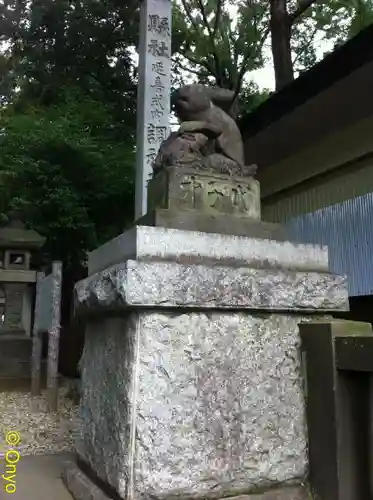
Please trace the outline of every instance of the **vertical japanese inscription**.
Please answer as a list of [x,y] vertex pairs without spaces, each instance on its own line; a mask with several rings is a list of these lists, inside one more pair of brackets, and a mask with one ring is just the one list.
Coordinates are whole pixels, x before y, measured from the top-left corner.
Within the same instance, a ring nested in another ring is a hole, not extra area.
[[171,0],[142,0],[142,6],[140,28],[142,41],[140,45],[139,66],[138,123],[137,152],[138,157],[137,162],[138,171],[136,185],[136,215],[141,217],[146,211],[147,183],[151,176],[153,164],[162,141],[166,139],[169,133],[170,95],[171,38]]
[[166,83],[167,70],[163,59],[170,59],[171,46],[170,19],[151,12],[148,16],[148,24],[147,28],[151,36],[147,49],[150,54],[155,58],[151,65],[151,81],[150,116],[152,121],[148,124],[147,133],[149,148],[149,152],[147,155],[147,163],[153,165],[157,152],[163,140],[165,140],[168,134],[168,126],[163,124],[157,125],[162,119],[167,111],[167,117],[169,112],[166,99],[169,99],[169,88]]
[[161,17],[157,14],[149,14],[148,19],[148,30],[152,33],[163,35],[167,37],[171,37],[170,26],[170,22],[168,17]]

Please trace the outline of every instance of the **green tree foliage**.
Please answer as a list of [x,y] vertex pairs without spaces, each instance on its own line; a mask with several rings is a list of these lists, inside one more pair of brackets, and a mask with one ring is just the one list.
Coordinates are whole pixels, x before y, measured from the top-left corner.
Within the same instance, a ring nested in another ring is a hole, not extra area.
[[30,25],[25,35],[25,43],[19,51],[22,63],[21,72],[30,81],[37,82],[36,94],[48,102],[49,94],[54,96],[57,88],[66,82],[77,82],[79,87],[92,96],[99,92],[99,97],[116,104],[125,112],[128,108],[133,110],[133,95],[127,91],[132,82],[132,67],[128,48],[132,44],[137,33],[134,3],[115,0],[98,1],[94,0],[73,1],[59,0],[34,0],[30,15]]
[[1,112],[0,121],[2,132],[1,139],[0,170],[1,208],[3,212],[11,207],[20,208],[27,216],[27,223],[48,238],[46,249],[51,258],[63,260],[66,267],[80,265],[85,258],[85,252],[119,233],[133,219],[133,176],[134,154],[132,141],[123,141],[123,137],[130,137],[133,133],[132,127],[113,123],[113,106],[101,101],[95,101],[78,90],[74,91],[70,88],[62,92],[59,104],[44,106],[30,104],[19,113],[11,107]]
[[266,100],[270,96],[272,92],[268,90],[260,90],[258,86],[253,82],[244,85],[242,88],[238,98],[236,118],[238,121],[256,108]]
[[298,73],[308,69],[314,65],[320,57],[324,56],[331,49],[320,50],[322,46],[338,47],[373,22],[373,0],[331,0],[327,2],[320,0],[288,0],[286,5],[287,13],[291,20],[290,40],[286,44],[290,46],[291,60],[286,70],[286,64],[282,66],[285,71],[283,83],[278,79],[278,88],[282,87],[294,78],[294,73]]
[[187,73],[192,78],[235,90],[236,96],[245,86],[251,71],[262,67],[265,61],[263,48],[270,43],[276,79],[276,88],[279,89],[294,80],[294,74],[307,69],[313,65],[322,54],[320,47],[325,41],[336,45],[345,41],[371,23],[373,19],[373,4],[372,0],[291,0],[174,0],[174,23],[175,29],[174,58],[177,74]]
[[133,70],[129,51],[129,47],[134,45],[138,32],[138,8],[136,0],[123,1],[117,0],[33,0],[30,4],[17,0],[8,0],[0,7],[0,23],[1,41],[6,43],[8,54],[13,60],[13,71],[18,77],[17,84],[24,89],[25,83],[32,84],[33,93],[47,100],[50,94],[54,95],[57,88],[69,82],[90,93],[98,90],[105,93],[105,98],[111,101],[116,98],[122,103],[124,110],[133,99],[127,97],[126,91],[131,82]]
[[51,259],[62,259],[67,267],[81,264],[86,252],[121,231],[133,217],[133,198],[136,91],[130,47],[134,45],[138,32],[137,2],[114,0],[34,0],[30,3],[17,0],[9,0],[2,4],[0,11],[1,40],[5,45],[0,62],[0,82],[1,102],[5,105],[0,113],[1,140],[0,159],[0,174],[2,195],[1,206],[2,213],[16,205],[24,208],[27,215],[26,223],[48,237],[48,252]]
[[225,0],[183,0],[174,3],[173,16],[174,36],[173,41],[175,68],[176,73],[186,72],[193,75],[199,82],[212,84],[233,90],[236,99],[243,86],[244,78],[247,72],[263,66],[263,55],[262,48],[268,32],[268,20],[266,16],[267,9],[265,1],[255,2],[251,8],[247,8],[247,2],[243,1],[235,2],[235,15],[232,14],[232,2]]
[[358,34],[363,29],[370,25],[373,21],[373,4],[372,0],[333,0],[329,2],[321,2],[314,7],[311,16],[316,27],[321,30],[324,36],[324,40],[329,41],[335,46],[340,45],[350,38]]
[[[119,233],[133,220],[134,162],[136,91],[134,68],[131,61],[130,48],[134,46],[138,35],[138,2],[133,0],[44,0],[4,0],[0,6],[0,216],[13,207],[23,209],[25,223],[48,238],[41,263],[46,264],[55,259],[63,260],[64,269],[62,312],[62,324],[68,324],[71,312],[72,289],[75,282],[85,276],[86,270],[84,264],[86,253]],[[79,359],[82,342],[82,329],[75,330],[73,343],[62,341],[61,346],[71,360],[71,351],[75,352],[75,360]]]

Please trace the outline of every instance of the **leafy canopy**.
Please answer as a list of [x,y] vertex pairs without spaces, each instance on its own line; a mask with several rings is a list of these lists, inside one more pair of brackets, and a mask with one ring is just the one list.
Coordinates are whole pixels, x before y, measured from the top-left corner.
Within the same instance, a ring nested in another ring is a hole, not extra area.
[[[268,54],[272,52],[276,78],[283,72],[277,65],[288,64],[287,79],[293,79],[295,74],[309,69],[332,47],[344,42],[373,21],[373,0],[330,0],[328,2],[317,0],[174,0],[174,59],[176,80],[181,81],[182,77],[231,89],[235,91],[236,96],[250,84],[252,72],[269,63]],[[279,16],[275,19],[275,12]]]
[[119,0],[35,0],[28,2],[21,0],[8,0],[0,5],[0,41],[5,43],[0,62],[0,125],[1,132],[0,165],[0,212],[5,212],[15,206],[23,207],[26,223],[47,237],[47,251],[51,259],[63,259],[65,267],[81,265],[87,251],[122,231],[124,227],[133,217],[134,151],[135,138],[136,90],[130,48],[134,45],[138,31],[138,4],[133,0],[123,2]]
[[22,209],[27,216],[27,223],[48,238],[47,249],[53,258],[62,259],[66,265],[79,264],[85,257],[86,250],[92,250],[99,244],[119,233],[132,218],[134,150],[132,141],[133,131],[131,127],[113,122],[113,107],[102,101],[95,101],[81,93],[79,89],[65,89],[63,101],[47,107],[30,103],[19,113],[11,107],[0,114],[1,138],[0,171],[1,208],[3,212],[11,206]]

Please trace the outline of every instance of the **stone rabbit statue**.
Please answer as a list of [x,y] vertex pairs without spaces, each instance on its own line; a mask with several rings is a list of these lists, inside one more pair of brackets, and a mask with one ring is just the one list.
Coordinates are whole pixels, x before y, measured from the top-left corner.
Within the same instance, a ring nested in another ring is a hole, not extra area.
[[217,88],[197,84],[193,84],[182,87],[174,92],[172,96],[172,106],[180,122],[180,127],[178,131],[171,134],[169,138],[162,144],[154,166],[155,171],[169,165],[188,165],[199,170],[204,169],[221,173],[227,173],[237,176],[247,176],[254,175],[257,166],[244,167],[244,159],[243,144],[240,131],[234,119],[225,111],[232,102],[233,92],[225,89]]
[[172,97],[172,102],[177,116],[181,122],[179,133],[188,132],[196,132],[211,131],[216,136],[217,150],[227,157],[237,162],[242,169],[244,165],[244,160],[243,145],[239,129],[233,118],[226,113],[223,108],[226,103],[231,101],[233,97],[233,92],[225,89],[209,87],[197,84],[193,84],[182,87],[175,92]]

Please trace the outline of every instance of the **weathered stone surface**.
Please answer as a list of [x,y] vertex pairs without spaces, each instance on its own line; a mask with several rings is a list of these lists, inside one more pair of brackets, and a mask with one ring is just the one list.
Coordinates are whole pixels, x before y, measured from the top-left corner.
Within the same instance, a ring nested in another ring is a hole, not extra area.
[[146,260],[170,260],[178,262],[192,262],[196,263],[213,262],[222,265],[226,264],[245,267],[289,269],[300,271],[328,271],[328,248],[309,244],[301,244],[284,241],[271,241],[255,238],[204,233],[193,231],[184,231],[159,227],[137,226],[113,239],[89,254],[88,263],[89,273],[92,274],[129,259]]
[[[62,475],[63,482],[75,500],[112,500],[113,496],[103,488],[98,487],[92,479],[86,474],[80,468],[75,462],[68,462],[66,465]],[[264,492],[241,495],[233,497],[229,497],[219,500],[310,500],[310,495],[307,486],[290,486],[271,489]]]
[[13,210],[7,214],[8,218],[8,222],[5,226],[0,228],[0,248],[17,250],[20,249],[32,250],[41,248],[45,244],[46,239],[33,230],[26,229],[25,225],[22,221],[22,216],[26,216],[20,210]]
[[87,326],[85,348],[82,361],[81,439],[77,446],[80,457],[89,464],[98,476],[116,489],[122,498],[150,497],[169,498],[188,496],[199,498],[233,496],[241,492],[304,479],[307,468],[306,438],[299,344],[298,323],[309,318],[295,315],[256,315],[234,312],[162,313],[156,312],[133,312],[126,317],[91,320]]
[[223,500],[311,500],[311,496],[307,487],[302,485],[303,486],[293,486],[282,488],[276,488],[266,491],[262,493],[254,493],[251,495],[242,495],[235,497],[230,497]]
[[135,203],[135,214],[137,218],[145,214],[147,206],[147,184],[152,175],[153,164],[162,141],[168,136],[169,132],[171,69],[172,3],[168,0],[147,0],[141,3],[140,13],[138,53],[139,57],[137,94],[136,168]]
[[231,176],[217,173],[197,172],[190,168],[169,167],[159,172],[156,177],[149,181],[148,190],[148,211],[157,208],[166,208],[177,211],[190,209],[209,214],[228,214],[260,220],[260,190],[259,183],[251,177],[232,178]]
[[24,331],[24,327],[22,323],[23,303],[27,285],[23,283],[6,283],[4,286],[6,298],[5,309],[5,315],[4,322],[1,329],[7,332],[15,331],[19,333],[20,331]]
[[192,132],[197,133],[200,131],[216,137],[216,144],[215,151],[223,156],[236,162],[239,168],[243,169],[244,165],[244,157],[242,137],[239,129],[234,119],[228,113],[231,104],[234,98],[234,91],[215,87],[210,87],[199,84],[190,84],[177,89],[172,96],[172,100],[176,114],[181,123],[180,128],[180,132]]
[[[92,468],[99,477],[123,493],[130,479],[133,460],[133,434],[137,420],[136,414],[135,379],[136,334],[137,318],[135,314],[126,318],[108,318],[87,325],[85,347],[80,363],[81,378],[80,421],[80,434],[76,444],[77,452]],[[91,370],[95,365],[97,370]]]
[[212,172],[220,174],[227,174],[236,177],[251,177],[255,175],[257,170],[257,165],[243,166],[239,165],[236,161],[226,156],[220,152],[216,152],[216,139],[217,133],[202,126],[195,132],[189,132],[181,129],[177,132],[172,132],[168,138],[162,143],[157,155],[154,165],[154,175],[170,166],[180,168],[191,167],[195,173],[200,172]]
[[70,462],[66,464],[62,474],[62,479],[65,485],[75,500],[113,500],[108,496],[90,480],[74,462]]
[[255,494],[244,495],[233,497],[226,498],[223,500],[311,500],[311,497],[308,488],[304,486],[295,486],[291,487],[277,488],[261,493]]
[[348,297],[345,278],[327,273],[281,271],[283,270],[224,267],[213,267],[202,265],[185,265],[168,262],[145,262],[129,260],[125,263],[113,267],[79,282],[75,287],[75,307],[77,312],[103,308],[115,310],[136,306],[145,306],[203,308],[228,308],[233,309],[335,311],[348,310]]
[[202,214],[194,210],[186,210],[175,212],[168,209],[154,209],[136,221],[136,225],[158,227],[188,231],[196,231],[200,232],[221,234],[281,241],[289,240],[286,227],[276,223],[265,222],[242,217],[238,217],[224,214],[215,215],[207,214]]

